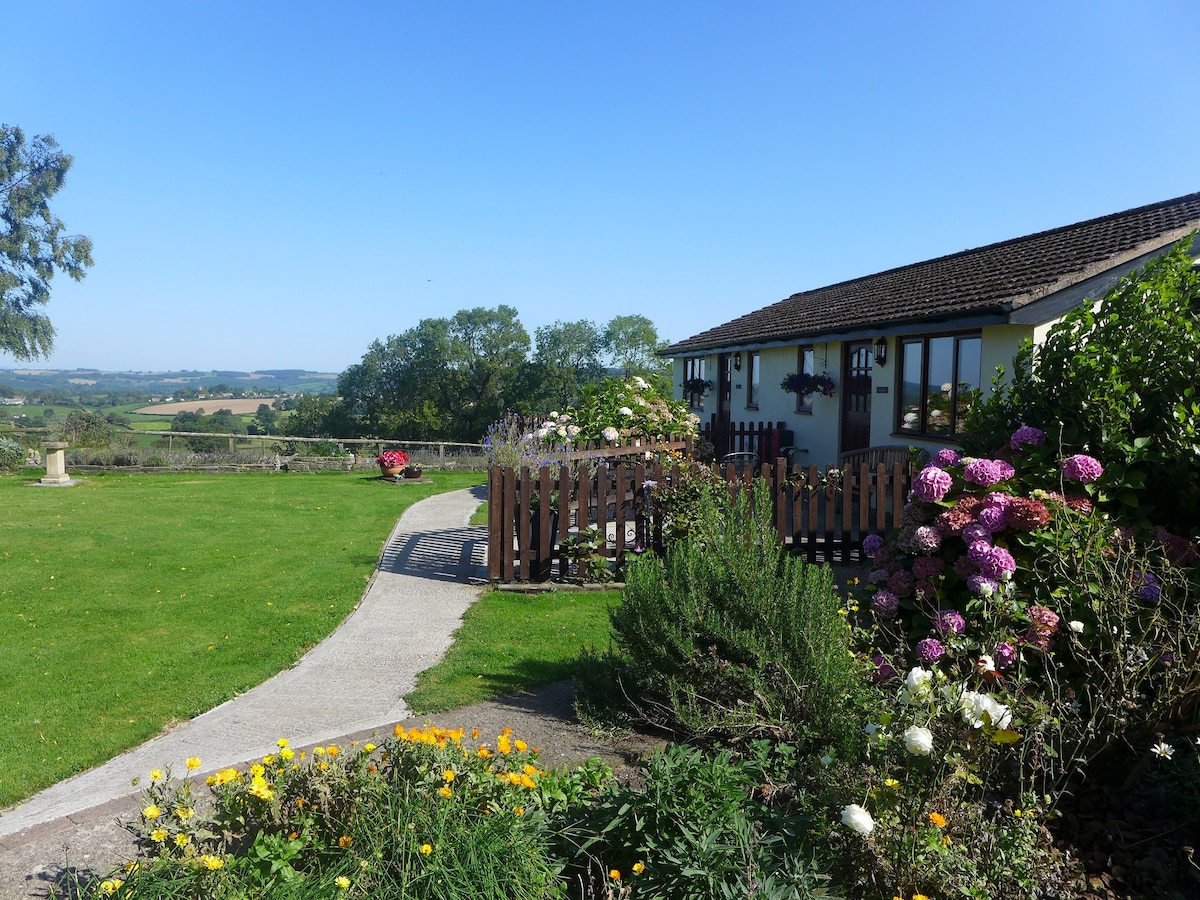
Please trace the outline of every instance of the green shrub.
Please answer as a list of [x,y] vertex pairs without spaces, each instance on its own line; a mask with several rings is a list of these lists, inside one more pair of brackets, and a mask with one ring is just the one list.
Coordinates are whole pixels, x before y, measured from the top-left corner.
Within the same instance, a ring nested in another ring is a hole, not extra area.
[[[750,498],[743,490],[732,503],[704,499],[696,526],[684,540],[668,546],[665,561],[644,557],[627,565],[626,590],[621,605],[612,611],[615,641],[639,683],[643,714],[661,724],[724,737],[770,734],[834,744],[849,753],[860,737],[844,728],[846,703],[854,704],[860,679],[860,663],[853,659],[831,572],[787,555],[777,542],[769,517],[753,516]],[[768,509],[771,498],[762,480],[756,482],[753,504]]]
[[23,467],[27,456],[27,451],[20,443],[9,437],[0,437],[0,472],[13,472]]
[[737,757],[726,751],[711,755],[676,744],[652,755],[644,765],[644,787],[638,789],[610,782],[595,802],[564,832],[565,857],[575,860],[574,874],[585,887],[584,896],[609,896],[695,900],[724,897],[799,898],[827,896],[804,843],[805,820],[791,813],[790,778],[794,749],[759,740],[745,757]]

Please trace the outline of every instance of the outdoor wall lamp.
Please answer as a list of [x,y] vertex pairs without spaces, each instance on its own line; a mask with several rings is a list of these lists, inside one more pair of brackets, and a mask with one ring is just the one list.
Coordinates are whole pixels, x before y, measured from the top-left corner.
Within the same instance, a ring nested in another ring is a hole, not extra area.
[[742,355],[740,351],[734,353],[733,358],[733,366],[735,371],[740,371],[742,367]]
[[874,361],[877,366],[882,367],[886,364],[887,356],[887,343],[885,338],[879,337],[874,344]]

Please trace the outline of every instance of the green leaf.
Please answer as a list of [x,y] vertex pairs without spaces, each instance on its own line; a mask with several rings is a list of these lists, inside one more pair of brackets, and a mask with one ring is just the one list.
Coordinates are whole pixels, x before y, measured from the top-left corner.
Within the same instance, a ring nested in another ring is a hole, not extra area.
[[1021,734],[1011,730],[1005,729],[999,729],[993,733],[991,737],[992,741],[998,744],[1010,744],[1018,742],[1022,738]]

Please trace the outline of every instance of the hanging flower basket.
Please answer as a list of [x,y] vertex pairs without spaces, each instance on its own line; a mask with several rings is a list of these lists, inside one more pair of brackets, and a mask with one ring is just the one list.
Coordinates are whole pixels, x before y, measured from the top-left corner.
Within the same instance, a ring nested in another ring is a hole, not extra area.
[[785,392],[798,394],[805,396],[817,393],[827,397],[832,397],[835,392],[835,383],[826,371],[818,375],[804,372],[788,374],[783,380],[780,385]]

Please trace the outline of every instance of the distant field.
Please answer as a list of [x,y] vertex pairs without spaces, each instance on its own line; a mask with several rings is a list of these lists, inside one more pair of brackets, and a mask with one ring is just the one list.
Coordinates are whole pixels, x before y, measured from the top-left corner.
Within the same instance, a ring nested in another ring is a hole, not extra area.
[[132,411],[138,414],[171,416],[183,412],[196,412],[203,409],[205,413],[210,415],[221,409],[227,409],[236,414],[254,414],[263,403],[271,406],[272,398],[242,399],[209,399],[204,400],[173,402],[141,407]]

